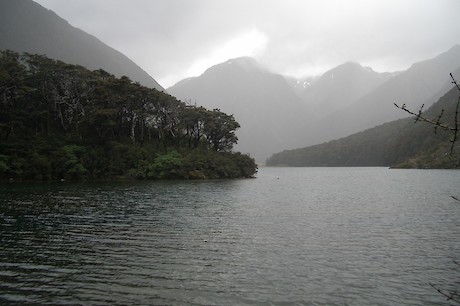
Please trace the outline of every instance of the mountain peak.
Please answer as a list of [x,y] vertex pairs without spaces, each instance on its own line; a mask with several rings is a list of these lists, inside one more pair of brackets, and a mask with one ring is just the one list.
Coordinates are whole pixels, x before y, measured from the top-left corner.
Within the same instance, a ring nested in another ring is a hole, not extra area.
[[371,67],[363,67],[360,63],[352,61],[348,61],[331,69],[326,72],[320,77],[318,79],[318,83],[324,82],[328,82],[328,83],[332,80],[336,79],[340,79],[340,82],[351,82],[357,78],[363,81],[369,77],[378,77],[379,73],[375,72]]
[[362,66],[359,62],[353,61],[348,61],[344,63],[336,67],[336,68],[339,67],[349,67],[358,68],[362,68]]
[[[240,57],[231,59],[210,68],[201,76],[178,83],[172,87],[168,88],[168,92],[182,100],[196,101],[197,104],[211,109],[218,108],[227,113],[234,114],[235,119],[242,125],[237,134],[239,140],[236,148],[241,151],[247,153],[261,162],[272,153],[287,147],[297,146],[297,138],[289,136],[306,127],[306,122],[313,119],[313,114],[284,78],[267,70],[254,59],[249,57]],[[263,120],[256,120],[256,118],[263,118]]]
[[336,73],[347,74],[355,72],[364,72],[362,71],[374,72],[372,68],[368,67],[363,67],[360,63],[352,61],[348,61],[333,68],[328,71],[323,75],[326,75],[332,73]]
[[363,66],[357,62],[350,61],[344,63],[329,70],[320,77],[312,82],[311,86],[305,87],[302,96],[306,102],[316,106],[315,110],[318,115],[323,116],[327,114],[349,106],[357,100],[376,88],[391,77],[391,75],[386,75],[375,72],[372,68]]
[[227,60],[225,63],[230,63],[234,62],[241,63],[247,62],[245,63],[254,63],[258,62],[253,58],[248,56],[240,56],[242,57],[238,57]]
[[258,61],[251,57],[237,57],[215,65],[208,69],[209,70],[220,69],[227,69],[228,67],[232,67],[245,70],[247,71],[254,70],[259,70],[266,71],[266,70]]
[[242,67],[247,68],[257,67],[261,66],[254,58],[245,56],[246,57],[241,57],[230,59],[223,64],[233,64],[238,65]]
[[203,76],[218,75],[231,75],[236,76],[241,75],[245,75],[253,73],[268,72],[268,70],[262,65],[253,58],[249,57],[240,57],[236,58],[230,59],[226,61],[215,65],[207,69],[202,75]]

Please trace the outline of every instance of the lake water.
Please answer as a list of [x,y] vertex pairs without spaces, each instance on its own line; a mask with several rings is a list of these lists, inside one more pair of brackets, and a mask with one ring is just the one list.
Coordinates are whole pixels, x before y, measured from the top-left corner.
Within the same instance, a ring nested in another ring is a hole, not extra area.
[[1,184],[0,192],[0,304],[163,305],[267,305],[448,305],[445,299],[428,284],[433,283],[442,288],[460,288],[460,268],[452,260],[460,260],[460,204],[450,197],[460,195],[460,171],[438,170],[391,170],[384,168],[261,168],[256,179],[238,180],[107,183]]

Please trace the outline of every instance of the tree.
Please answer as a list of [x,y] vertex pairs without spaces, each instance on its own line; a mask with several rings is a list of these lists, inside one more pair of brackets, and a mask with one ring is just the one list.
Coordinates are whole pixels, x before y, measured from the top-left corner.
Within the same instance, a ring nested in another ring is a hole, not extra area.
[[209,111],[202,107],[198,107],[189,105],[184,108],[183,113],[183,119],[182,123],[184,131],[185,137],[187,140],[187,144],[189,148],[197,148],[205,137],[205,125],[209,117]]
[[0,124],[0,137],[7,141],[12,132],[17,128],[21,128],[24,124],[24,116],[21,116],[16,109],[25,109],[25,96],[31,89],[26,84],[26,69],[21,63],[21,58],[19,54],[9,50],[7,50],[2,52],[0,59]]
[[234,132],[241,126],[235,120],[233,115],[228,115],[222,112],[218,109],[214,109],[213,111],[209,113],[209,116],[206,121],[204,128],[208,142],[215,151],[220,152],[231,151],[233,145],[237,143],[238,139]]
[[41,55],[19,54],[12,51],[0,51],[0,179],[34,180],[122,178],[127,176],[145,179],[190,178],[222,178],[251,177],[255,174],[257,167],[254,160],[248,156],[230,152],[236,140],[235,131],[239,126],[232,115],[228,115],[217,110],[210,111],[202,107],[190,106],[163,92],[134,83],[127,77],[117,78],[102,70],[90,71],[80,66],[67,64]]

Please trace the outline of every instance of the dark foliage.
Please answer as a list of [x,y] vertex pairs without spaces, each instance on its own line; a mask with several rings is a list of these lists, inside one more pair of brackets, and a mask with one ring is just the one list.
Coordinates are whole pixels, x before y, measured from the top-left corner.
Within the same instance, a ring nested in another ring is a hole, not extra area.
[[32,180],[85,179],[108,179],[131,177],[147,179],[196,178],[224,178],[253,177],[257,168],[253,159],[246,155],[230,152],[237,141],[235,130],[240,127],[232,115],[228,115],[217,109],[213,110],[188,105],[165,93],[133,83],[128,77],[117,78],[102,70],[90,71],[80,66],[66,64],[39,55],[21,54],[4,50],[0,54],[0,179]]

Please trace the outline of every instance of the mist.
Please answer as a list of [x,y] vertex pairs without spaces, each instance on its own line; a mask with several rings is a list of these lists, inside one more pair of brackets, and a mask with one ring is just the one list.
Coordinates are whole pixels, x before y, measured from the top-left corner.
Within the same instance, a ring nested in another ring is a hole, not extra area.
[[456,0],[285,0],[131,0],[0,0],[0,304],[145,305],[251,305],[255,304],[330,305],[446,305],[446,300],[460,302],[458,291],[460,242],[459,227],[460,143],[459,139],[460,79],[460,1]]
[[223,1],[200,0],[191,2],[182,0],[164,1],[109,1],[71,0],[64,2],[57,0],[38,0],[37,2],[54,11],[74,26],[94,35],[133,60],[166,88],[187,77],[199,76],[208,68],[232,58],[247,56],[253,57],[273,72],[298,78],[309,76],[318,76],[339,65],[349,61],[354,61],[380,72],[390,72],[408,69],[414,63],[436,56],[458,43],[460,24],[458,17],[460,3],[455,0],[372,1],[356,0],[346,2],[337,0],[317,1],[290,0],[281,2],[277,1]]

